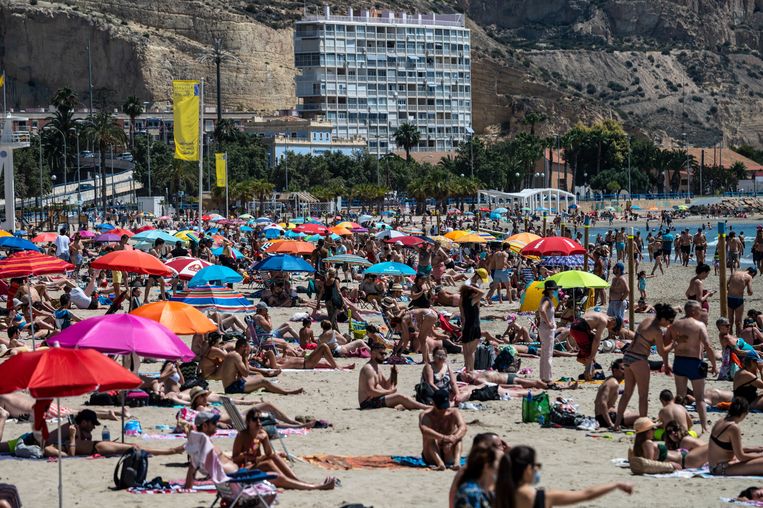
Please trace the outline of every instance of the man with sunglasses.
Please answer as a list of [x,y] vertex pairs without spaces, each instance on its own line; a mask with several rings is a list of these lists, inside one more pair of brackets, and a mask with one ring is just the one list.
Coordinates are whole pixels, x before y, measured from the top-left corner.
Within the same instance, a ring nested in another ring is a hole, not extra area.
[[386,378],[378,366],[386,359],[386,348],[384,344],[371,341],[368,345],[371,351],[369,360],[360,371],[359,377],[358,394],[359,405],[361,410],[382,408],[386,407],[391,408],[399,406],[409,410],[428,409],[426,405],[420,403],[407,396],[397,393],[397,367],[393,364],[390,377]]

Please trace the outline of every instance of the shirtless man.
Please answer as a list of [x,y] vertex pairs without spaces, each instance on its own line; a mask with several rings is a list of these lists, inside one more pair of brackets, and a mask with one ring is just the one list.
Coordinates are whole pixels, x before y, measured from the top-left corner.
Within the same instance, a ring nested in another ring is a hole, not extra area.
[[737,237],[735,232],[733,231],[729,233],[727,241],[727,268],[735,269],[738,268],[743,247],[742,241]]
[[707,240],[702,228],[701,227],[693,237],[693,243],[697,264],[704,264],[707,250]]
[[499,304],[503,302],[503,298],[501,290],[505,288],[507,294],[506,299],[509,304],[513,303],[512,292],[510,284],[510,270],[509,251],[510,247],[507,243],[502,250],[495,251],[492,262],[493,274],[493,283],[486,299],[491,303],[493,291],[497,291]]
[[744,271],[738,270],[734,270],[729,277],[727,284],[727,301],[730,320],[735,327],[737,335],[741,333],[744,314],[744,299],[746,290],[748,296],[753,296],[752,284],[752,280],[757,274],[757,268],[751,267]]
[[236,341],[235,349],[227,354],[220,368],[221,378],[226,394],[249,393],[261,388],[269,392],[286,395],[303,393],[303,388],[292,390],[286,390],[266,380],[263,375],[257,373],[257,369],[250,368],[245,362],[249,359],[250,347],[246,338],[241,338]]
[[[620,385],[625,377],[625,367],[623,364],[623,359],[619,358],[612,363],[611,368],[612,374],[604,380],[602,384],[598,389],[595,399],[595,418],[600,427],[611,429],[616,429],[617,411],[616,411]],[[633,423],[639,417],[638,413],[630,411],[625,411],[622,421],[626,427],[631,427]]]
[[458,292],[453,292],[446,289],[442,286],[435,286],[434,291],[434,304],[438,306],[443,306],[460,307],[460,296]]
[[419,427],[422,433],[423,443],[422,457],[429,466],[436,470],[444,470],[448,467],[454,470],[460,469],[460,460],[462,448],[462,441],[467,431],[467,427],[458,409],[450,407],[449,393],[447,389],[436,390],[433,396],[433,407],[419,414]]
[[693,239],[689,231],[686,227],[681,233],[677,240],[678,248],[680,253],[682,266],[688,266],[691,253],[691,249],[693,241]]
[[621,229],[615,233],[615,247],[616,251],[617,261],[620,262],[625,260],[626,250],[626,237],[625,228],[621,226]]
[[685,303],[684,308],[685,317],[674,321],[668,329],[665,342],[668,350],[673,350],[675,354],[672,370],[668,364],[664,365],[665,373],[670,376],[671,370],[675,377],[677,395],[685,399],[687,392],[687,383],[691,382],[703,433],[707,430],[707,418],[704,392],[707,373],[707,365],[703,361],[706,352],[711,364],[710,373],[717,374],[716,357],[710,343],[706,326],[700,319],[702,310],[698,301],[690,300]]
[[622,326],[623,320],[618,317],[613,316],[609,316],[603,313],[589,310],[582,317],[575,320],[570,326],[570,333],[578,348],[577,361],[584,365],[584,376],[586,381],[592,380],[592,375],[597,354],[604,330],[609,330],[612,334],[617,334],[620,330]]
[[624,320],[625,314],[625,303],[629,294],[629,287],[624,275],[624,264],[618,261],[613,268],[613,278],[611,282],[609,298],[610,298],[607,314],[610,316],[614,316]]
[[670,422],[674,421],[686,432],[690,431],[693,425],[692,418],[684,406],[676,403],[673,394],[668,388],[660,392],[659,397],[660,401],[663,406],[658,415],[658,421],[662,422],[662,428],[665,429]]
[[505,373],[493,370],[488,370],[480,371],[476,370],[471,372],[462,371],[458,376],[459,381],[472,385],[483,385],[486,383],[498,384],[501,388],[514,389],[518,387],[522,389],[578,389],[578,382],[560,383],[548,383],[538,379],[534,379],[524,378],[514,373]]
[[373,342],[368,345],[371,350],[371,358],[359,372],[358,397],[360,410],[384,408],[391,408],[399,406],[409,410],[428,409],[427,405],[421,404],[407,396],[397,393],[397,379],[398,373],[396,364],[392,366],[390,378],[386,378],[379,368],[386,356],[386,347],[382,344]]

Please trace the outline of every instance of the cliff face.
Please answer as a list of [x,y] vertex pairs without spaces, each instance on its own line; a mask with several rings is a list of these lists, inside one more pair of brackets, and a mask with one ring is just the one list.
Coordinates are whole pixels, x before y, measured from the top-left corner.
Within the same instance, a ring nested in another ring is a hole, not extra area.
[[[742,143],[762,146],[763,72],[763,0],[389,0],[385,2],[334,0],[328,2],[337,14],[350,6],[359,9],[379,5],[405,11],[467,12],[473,39],[473,107],[476,131],[506,134],[524,128],[519,121],[528,110],[545,112],[549,120],[537,128],[544,134],[560,133],[573,122],[613,117],[653,137],[681,139],[683,132],[691,144]],[[295,106],[292,22],[302,16],[304,6],[316,13],[324,1],[293,2],[284,0],[0,0],[0,57],[9,79],[9,104],[15,107],[44,106],[57,87],[70,86],[83,98],[87,96],[87,42],[91,42],[96,105],[118,106],[129,93],[161,104],[170,100],[170,80],[206,76],[211,106],[214,92],[214,65],[206,58],[217,37],[228,53],[223,68],[223,109],[275,110]]]

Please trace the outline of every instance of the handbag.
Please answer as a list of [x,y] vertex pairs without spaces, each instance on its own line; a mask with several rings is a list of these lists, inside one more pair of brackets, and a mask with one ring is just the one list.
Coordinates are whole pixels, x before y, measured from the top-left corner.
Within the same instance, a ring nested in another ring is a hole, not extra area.
[[523,423],[540,422],[538,423],[544,424],[549,420],[550,412],[551,412],[549,398],[547,393],[543,392],[537,395],[532,395],[529,391],[528,394],[523,396],[522,405],[522,419]]

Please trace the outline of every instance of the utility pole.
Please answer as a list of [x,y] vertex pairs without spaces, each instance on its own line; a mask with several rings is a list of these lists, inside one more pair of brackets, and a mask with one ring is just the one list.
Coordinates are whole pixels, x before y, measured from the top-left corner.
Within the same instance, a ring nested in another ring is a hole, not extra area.
[[214,43],[214,60],[216,67],[216,89],[217,123],[219,127],[222,118],[221,95],[221,71],[222,49],[222,43],[220,38],[215,38]]
[[93,116],[93,92],[92,69],[91,45],[89,40],[87,45],[88,61],[88,72],[89,94],[89,116]]

